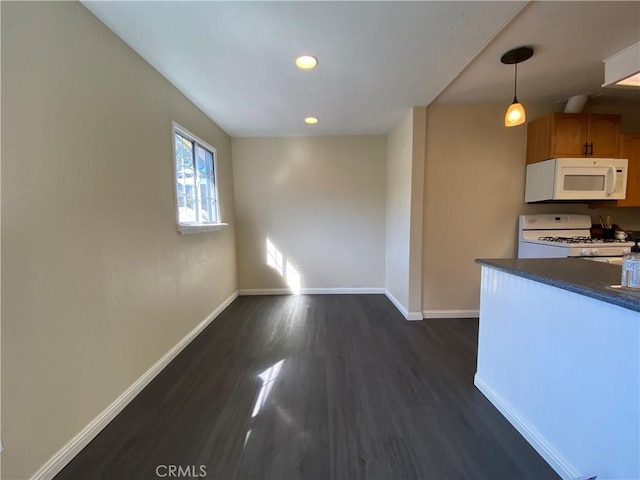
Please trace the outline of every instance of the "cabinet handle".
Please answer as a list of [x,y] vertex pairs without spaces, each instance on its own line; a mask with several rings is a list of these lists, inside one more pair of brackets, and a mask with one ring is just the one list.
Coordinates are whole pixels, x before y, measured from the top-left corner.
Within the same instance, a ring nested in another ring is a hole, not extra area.
[[589,145],[590,151],[589,150],[589,155],[593,156],[593,143],[592,141]]
[[583,156],[585,156],[585,158],[588,154],[588,144],[586,143],[582,146],[584,147],[583,152]]

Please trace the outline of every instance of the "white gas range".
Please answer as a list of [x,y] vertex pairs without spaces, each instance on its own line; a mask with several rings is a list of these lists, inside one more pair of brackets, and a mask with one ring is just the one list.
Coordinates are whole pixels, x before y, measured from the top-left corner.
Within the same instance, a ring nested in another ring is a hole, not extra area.
[[591,224],[591,219],[589,215],[566,214],[543,214],[539,215],[520,215],[519,220],[519,227],[518,258],[554,258],[577,257],[611,263],[622,264],[622,255],[629,252],[634,242],[618,240],[606,240],[591,238],[590,232]]

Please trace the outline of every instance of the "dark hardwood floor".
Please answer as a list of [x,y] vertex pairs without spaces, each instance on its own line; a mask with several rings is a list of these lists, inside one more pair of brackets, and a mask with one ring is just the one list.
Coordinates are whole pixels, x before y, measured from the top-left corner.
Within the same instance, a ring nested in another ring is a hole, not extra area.
[[268,479],[479,479],[560,478],[472,384],[476,365],[478,321],[454,319],[406,322],[384,295],[291,296],[239,297],[204,331],[57,476],[56,480],[192,478],[225,479],[243,478]]

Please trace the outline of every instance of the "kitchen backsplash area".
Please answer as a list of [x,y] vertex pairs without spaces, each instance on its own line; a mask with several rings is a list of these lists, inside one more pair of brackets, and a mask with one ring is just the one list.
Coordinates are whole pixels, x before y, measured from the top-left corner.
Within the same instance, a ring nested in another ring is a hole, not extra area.
[[614,224],[625,230],[630,231],[640,232],[640,208],[620,208],[616,209],[596,209],[591,211],[592,222],[595,224],[599,223],[598,215],[601,215],[604,219],[607,215],[611,216]]

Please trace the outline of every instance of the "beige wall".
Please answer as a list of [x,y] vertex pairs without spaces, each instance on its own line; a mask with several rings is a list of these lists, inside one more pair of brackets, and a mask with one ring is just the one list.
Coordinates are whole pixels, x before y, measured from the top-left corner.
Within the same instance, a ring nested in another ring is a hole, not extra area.
[[301,288],[382,288],[384,283],[384,217],[386,136],[340,136],[335,137],[249,138],[236,138],[232,140],[235,199],[237,220],[239,285],[241,289],[271,289],[288,288],[289,278],[267,264],[266,239],[283,255],[283,263],[289,262],[301,277]]
[[421,311],[422,299],[422,257],[423,243],[422,239],[423,233],[424,183],[424,176],[426,145],[426,107],[413,107],[413,130],[411,176],[411,214],[409,240],[409,284],[408,311],[418,315]]
[[387,186],[385,226],[386,235],[385,254],[385,287],[408,314],[421,312],[422,282],[422,236],[425,144],[426,124],[426,108],[416,107],[410,110],[388,135],[386,181]]
[[411,210],[411,175],[413,148],[413,110],[410,110],[388,135],[387,150],[386,177],[385,256],[385,287],[405,309],[408,309],[409,293],[409,258]]
[[[2,3],[2,297],[2,364],[3,476],[9,479],[26,479],[237,289],[230,138],[91,14],[77,2]],[[171,127],[172,119],[217,148],[222,217],[230,226],[218,232],[180,236],[175,228]]]
[[[2,342],[1,337],[2,324],[1,315],[2,308],[1,303],[1,299],[2,295],[0,294],[0,378],[1,380],[2,365],[2,350],[1,346]],[[2,427],[1,413],[2,411],[1,404],[2,394],[1,381],[0,382],[0,443],[1,441],[3,428]],[[1,223],[0,221],[0,273],[1,271]],[[3,478],[2,473],[2,457],[0,453],[0,479]],[[0,145],[2,145],[1,134],[1,120],[0,123]],[[0,8],[0,26],[1,24],[2,17],[1,13],[3,8]],[[0,208],[1,206],[1,186],[0,188]],[[1,273],[0,275],[0,291],[1,293]],[[2,91],[1,84],[1,77],[0,80],[0,92]],[[1,163],[1,147],[0,149],[0,165]],[[2,76],[1,73],[1,64],[0,67],[0,77]],[[1,110],[1,100],[0,101],[0,112]],[[0,177],[0,186],[1,184],[1,175]],[[1,173],[1,166],[0,171]]]
[[[425,176],[423,243],[423,310],[456,310],[479,309],[479,267],[473,263],[475,258],[512,257],[516,255],[517,243],[517,216],[524,213],[567,212],[590,214],[595,219],[599,213],[611,214],[617,223],[628,229],[640,229],[640,208],[593,210],[582,204],[548,205],[527,205],[523,203],[525,174],[526,127],[505,128],[503,124],[505,105],[455,105],[438,104],[428,107],[427,146]],[[527,116],[532,119],[547,111],[544,106],[527,105]],[[633,119],[624,118],[624,125],[634,125]],[[616,109],[602,109],[598,110],[616,113]]]

